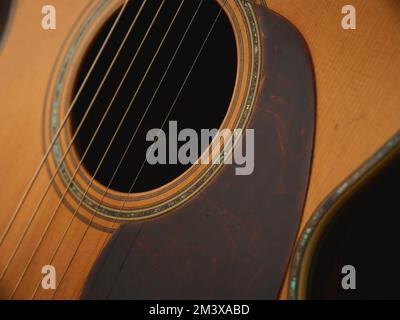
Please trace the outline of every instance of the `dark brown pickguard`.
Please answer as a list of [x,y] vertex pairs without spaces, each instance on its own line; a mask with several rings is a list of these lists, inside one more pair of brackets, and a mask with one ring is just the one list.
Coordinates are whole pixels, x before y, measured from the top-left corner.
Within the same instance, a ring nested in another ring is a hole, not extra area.
[[125,224],[115,233],[96,263],[87,282],[82,298],[87,299],[274,299],[279,293],[295,240],[305,200],[312,155],[315,117],[315,89],[312,62],[306,43],[295,27],[282,17],[261,6],[255,8],[263,43],[263,70],[255,109],[248,127],[255,129],[255,169],[253,174],[248,176],[236,176],[232,165],[225,165],[212,182],[190,201],[176,210],[158,218],[142,222]]

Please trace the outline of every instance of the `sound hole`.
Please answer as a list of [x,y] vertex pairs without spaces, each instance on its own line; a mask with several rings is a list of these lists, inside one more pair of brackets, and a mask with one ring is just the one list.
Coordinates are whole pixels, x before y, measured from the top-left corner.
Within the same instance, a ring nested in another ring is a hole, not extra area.
[[[400,281],[397,275],[400,265],[400,260],[398,253],[400,217],[399,212],[399,193],[398,182],[400,178],[400,154],[385,168],[372,180],[365,185],[353,196],[345,204],[339,211],[323,233],[323,237],[320,239],[312,261],[307,293],[307,297],[311,299],[400,299],[399,293]],[[354,280],[357,289],[349,289],[345,290],[342,286],[342,280],[347,273],[342,274],[342,268],[346,265],[353,265],[356,272]]]
[[[151,30],[151,23],[162,1],[148,1],[138,19],[104,83],[101,83],[140,7],[142,1],[130,1],[114,30],[110,39],[76,101],[71,118],[72,134],[78,132],[74,145],[76,151],[90,175],[103,185],[122,192],[141,192],[151,190],[166,184],[182,174],[191,165],[171,164],[149,165],[146,160],[146,151],[152,143],[145,140],[148,130],[161,127],[167,117],[167,121],[163,129],[168,134],[168,121],[177,121],[178,129],[191,128],[200,133],[200,129],[219,128],[225,116],[231,100],[236,79],[237,61],[236,45],[233,31],[227,16],[222,12],[171,112],[170,110],[198,53],[220,10],[219,4],[215,1],[204,1],[175,58],[172,60],[174,53],[199,5],[198,1],[185,1],[147,75],[145,73],[181,2],[168,0],[164,5]],[[87,51],[79,70],[74,89],[76,95],[117,16],[117,11],[102,28]],[[139,50],[134,63],[107,113],[106,111],[124,76],[137,50]],[[139,124],[168,66],[171,61],[171,65],[140,126]],[[129,111],[119,130],[117,129],[131,101],[133,101]],[[138,126],[139,127],[130,147],[123,158],[129,142]],[[142,46],[139,45],[149,29],[150,31]],[[79,130],[79,125],[88,109],[87,116]],[[104,121],[100,125],[102,117],[106,114]],[[110,144],[115,133],[115,140]]]

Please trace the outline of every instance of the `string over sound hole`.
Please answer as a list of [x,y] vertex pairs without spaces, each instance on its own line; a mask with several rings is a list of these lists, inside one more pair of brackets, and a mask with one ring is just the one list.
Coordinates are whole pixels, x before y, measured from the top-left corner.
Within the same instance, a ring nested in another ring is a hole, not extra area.
[[[134,24],[133,20],[141,8],[141,1],[131,1],[117,25],[100,58],[78,98],[71,117],[71,134],[77,133],[74,147],[85,168],[97,181],[113,190],[124,192],[141,192],[151,190],[166,184],[182,174],[190,166],[181,164],[151,165],[146,162],[146,152],[152,142],[146,142],[147,131],[154,128],[160,128],[165,121],[177,121],[178,129],[191,128],[200,133],[200,129],[219,128],[229,108],[236,80],[237,56],[235,39],[231,24],[224,12],[221,13],[197,61],[196,57],[221,9],[217,1],[185,1],[180,9],[181,1],[167,0],[159,11],[161,1],[148,1]],[[88,50],[80,68],[74,91],[75,96],[117,16],[115,14],[101,29]],[[184,81],[195,61],[194,67],[186,82]],[[125,45],[118,51],[126,35],[127,39]],[[193,16],[195,17],[189,28],[188,27]],[[173,24],[167,33],[171,20]]]

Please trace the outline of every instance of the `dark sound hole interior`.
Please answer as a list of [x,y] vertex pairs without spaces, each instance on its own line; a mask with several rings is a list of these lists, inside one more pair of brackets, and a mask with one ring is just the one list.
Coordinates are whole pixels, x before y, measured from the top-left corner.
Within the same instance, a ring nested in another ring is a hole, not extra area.
[[[340,209],[335,218],[324,231],[317,247],[312,261],[307,296],[311,299],[400,299],[400,280],[397,275],[400,268],[399,244],[400,210],[399,202],[400,192],[398,186],[400,179],[400,154],[372,180],[365,185]],[[341,283],[344,276],[341,272],[344,265],[353,265],[356,271],[355,283],[356,290],[343,289]]]
[[[237,61],[236,44],[231,24],[223,11],[219,17],[189,77],[168,117],[167,116],[201,47],[221,8],[217,2],[207,0],[202,3],[195,19],[174,59],[173,55],[200,3],[199,1],[185,1],[152,65],[151,61],[181,2],[173,0],[167,0],[150,30],[151,21],[155,16],[162,1],[148,1],[138,19],[104,83],[95,98],[95,94],[139,9],[142,1],[130,1],[115,29],[105,49],[77,100],[72,112],[71,123],[72,133],[76,132],[86,112],[87,116],[77,135],[74,146],[85,167],[94,178],[106,187],[123,192],[142,192],[162,186],[182,174],[190,165],[173,165],[167,164],[151,165],[146,162],[146,152],[152,143],[145,140],[148,130],[161,127],[165,119],[168,119],[163,129],[168,134],[168,121],[177,121],[178,129],[191,128],[199,132],[203,128],[219,128],[225,116],[231,100],[236,79]],[[80,68],[74,91],[76,95],[117,16],[117,11],[97,35],[89,49]],[[134,63],[107,113],[106,112],[129,65],[134,59]],[[149,108],[149,104],[171,60],[171,65]],[[119,130],[117,129],[130,103],[130,109]],[[139,46],[147,30],[150,31],[143,45]],[[113,134],[117,133],[112,143]],[[94,103],[89,110],[92,99]],[[133,59],[138,50],[137,58]],[[151,65],[146,76],[146,70]],[[106,115],[101,125],[101,119]]]

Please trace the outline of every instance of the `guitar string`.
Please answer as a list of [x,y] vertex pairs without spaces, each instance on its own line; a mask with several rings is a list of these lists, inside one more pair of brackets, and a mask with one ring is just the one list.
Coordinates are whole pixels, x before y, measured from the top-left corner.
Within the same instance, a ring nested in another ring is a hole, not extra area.
[[105,48],[126,7],[129,0],[127,0],[122,7],[108,34],[88,72],[85,77],[76,95],[72,102],[70,107],[55,134],[39,165],[35,171],[33,176],[30,181],[27,188],[23,194],[4,231],[0,238],[0,246],[2,245],[7,235],[15,221],[18,214],[26,200],[32,188],[44,165],[58,138],[61,133],[61,131],[65,126],[74,106],[80,95],[101,55]]
[[[124,160],[126,155],[130,148],[138,130],[143,121],[159,90],[164,81],[165,78],[168,73],[170,68],[176,57],[176,56],[180,49],[182,44],[186,37],[188,32],[190,29],[204,1],[205,0],[201,0],[182,37],[163,75],[146,108],[144,113],[141,118],[138,125],[133,134],[110,180],[105,191],[102,195],[101,199],[92,215],[91,219],[86,228],[70,261],[59,282],[58,287],[60,287],[64,278],[68,271],[91,225],[98,210],[110,188],[110,187]],[[114,219],[112,226],[114,226],[116,219]]]
[[[166,0],[163,0],[149,27],[140,44],[131,62],[109,104],[86,149],[82,157],[69,182],[64,192],[61,197],[57,206],[53,212],[50,219],[45,227],[44,231],[43,231],[39,241],[35,247],[24,270],[22,274],[19,278],[16,286],[11,295],[11,299],[22,280],[22,279],[29,267],[34,257],[42,242],[53,222],[56,216],[56,214],[68,191],[87,154],[92,145],[95,138],[98,132],[110,110],[118,94],[136,59],[161,10]],[[10,265],[11,261],[16,254],[23,240],[23,236],[15,249],[12,256],[9,260],[7,267]],[[115,134],[112,141],[114,140],[117,133],[122,123],[121,122]],[[25,230],[24,236],[27,232],[30,225]],[[38,206],[36,211],[35,209],[34,215],[36,215],[37,211],[39,208]],[[104,155],[102,160],[104,161],[105,155]],[[127,111],[125,115],[126,117]]]
[[[83,119],[78,127],[76,132],[73,137],[71,142],[58,167],[55,174],[52,177],[46,188],[45,192],[42,196],[39,202],[35,208],[32,215],[30,217],[29,221],[22,234],[19,238],[16,246],[13,250],[0,276],[0,281],[3,279],[13,259],[22,243],[32,224],[40,208],[43,203],[50,188],[56,176],[57,176],[58,170],[63,162],[77,135],[78,131],[83,123],[84,119]],[[141,9],[136,16],[133,22],[130,27],[129,31],[125,37],[123,42],[120,47],[117,54],[108,70],[108,74],[109,73],[117,58],[128,37],[129,33],[133,28],[140,14]],[[95,96],[92,100],[88,110],[92,107],[93,103],[97,96],[100,90],[98,89]],[[99,130],[100,126],[99,126],[96,131],[92,139],[91,143],[93,143],[94,137]],[[68,187],[70,186],[73,181],[74,176],[70,179]],[[100,88],[105,81],[107,74],[103,79],[102,83],[99,88]],[[85,152],[85,156],[90,146],[90,144]],[[148,0],[145,0],[141,8],[143,10],[144,3]],[[106,112],[102,120],[102,122],[107,114]],[[86,111],[86,116],[88,113]]]
[[[102,269],[105,262],[108,258],[112,249],[119,238],[121,234],[122,233],[118,233],[112,243],[111,243],[110,247],[105,254],[105,255],[97,269],[89,288],[88,287],[87,291],[89,294],[94,285],[100,271]],[[106,236],[102,244],[102,248],[101,248],[100,252],[103,252],[105,248],[107,243],[109,242],[112,235],[107,235],[109,236]],[[118,219],[114,218],[113,221],[111,228],[115,228],[114,227],[116,223]],[[225,5],[226,4],[226,0],[224,4]],[[140,232],[140,228],[138,232]],[[133,188],[133,187],[134,186],[130,187]],[[118,171],[118,166],[117,169]]]
[[[208,40],[222,12],[222,7],[220,9],[199,51],[178,93],[167,115],[164,120],[160,129],[156,137],[158,137],[167,121],[187,82],[193,70],[193,69],[197,62],[204,48],[204,47]],[[138,232],[131,242],[130,247],[122,262],[121,266],[118,271],[114,281],[107,295],[108,300],[111,295],[116,283],[127,260],[127,259],[131,253],[134,243],[137,239],[143,228],[144,224],[143,222],[139,228]],[[140,169],[133,182],[128,193],[129,194],[132,190],[136,182],[146,163],[146,158],[142,164]],[[127,196],[124,201],[121,210],[123,210],[128,198]],[[152,150],[154,145],[153,144],[150,150]],[[225,5],[226,3],[227,0],[225,0]]]
[[[182,85],[180,90],[171,107],[166,117],[158,134],[159,135],[162,129],[170,115],[189,77],[202,51],[211,33],[214,28],[217,21],[222,11],[222,8],[218,14],[213,24],[196,57],[191,67],[189,72]],[[145,159],[129,190],[128,194],[131,192],[147,160]],[[117,279],[126,261],[127,256],[130,256],[130,249],[123,262],[117,276]],[[143,224],[139,228],[137,235],[134,239],[135,240],[139,234],[142,228]],[[104,248],[106,244],[106,240],[111,237],[107,237],[103,243],[102,248]],[[123,204],[122,209],[124,208],[126,201],[129,196],[127,196]],[[99,267],[96,274],[94,279],[96,278],[99,272],[100,268]],[[116,219],[113,220],[113,226],[115,225]],[[112,292],[113,287],[112,287],[109,294]],[[227,0],[225,0],[224,6],[226,4]],[[109,249],[107,256],[109,255],[110,251]],[[120,235],[118,233],[117,237]],[[70,262],[69,266],[71,264],[71,260]],[[74,257],[76,252],[79,248],[75,252]]]
[[[69,230],[76,215],[93,183],[96,176],[113,143],[119,131],[123,124],[125,119],[129,112],[147,76],[153,65],[155,60],[158,56],[159,52],[164,44],[165,41],[185,1],[186,0],[182,0],[178,8],[169,25],[167,30],[162,39],[143,77],[141,82],[138,87],[125,112],[110,142],[92,177],[87,189],[81,198],[77,208],[75,209],[71,219],[67,228],[64,232],[62,237],[51,259],[51,264],[56,256]],[[72,261],[77,251],[79,250],[81,241],[78,246],[73,255],[71,261]],[[141,121],[135,131],[135,135],[138,130],[141,123],[144,117],[143,116]],[[56,209],[57,211],[62,202],[62,201],[60,201]],[[39,287],[37,286],[34,292],[33,297],[36,293]],[[68,269],[71,264],[68,264],[65,273]],[[60,284],[63,280],[63,276],[59,282]],[[67,193],[68,189],[67,188],[63,196]],[[148,105],[146,113],[151,105]],[[93,221],[94,215],[93,215],[90,223]],[[87,234],[85,230],[84,235]]]

